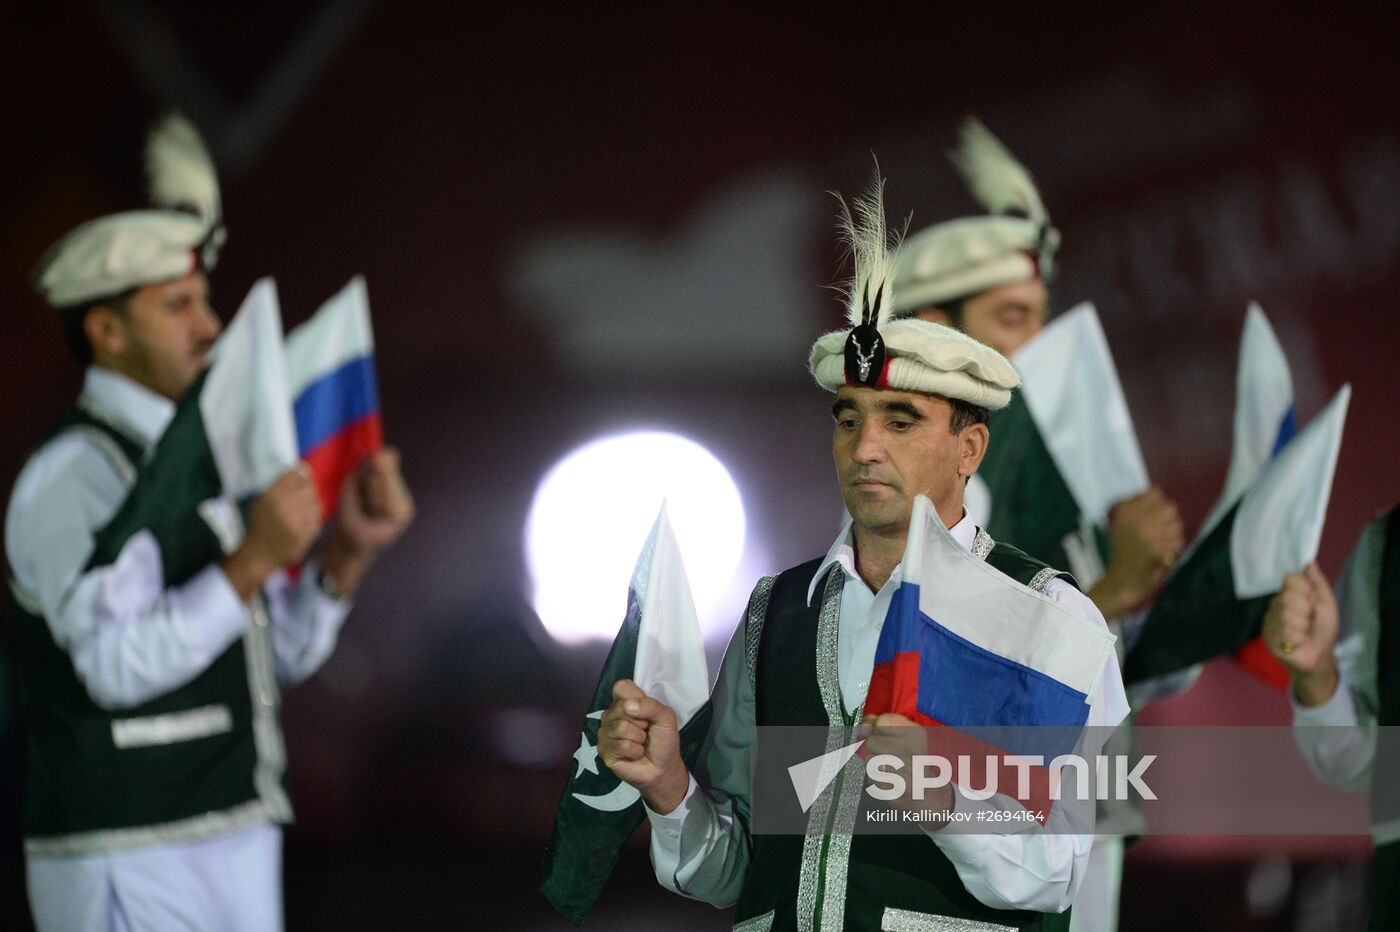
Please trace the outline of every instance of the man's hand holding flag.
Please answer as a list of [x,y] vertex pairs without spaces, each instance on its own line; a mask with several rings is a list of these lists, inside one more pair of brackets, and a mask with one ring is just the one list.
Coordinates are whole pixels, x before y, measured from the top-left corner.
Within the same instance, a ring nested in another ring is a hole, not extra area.
[[561,916],[579,925],[596,901],[628,839],[644,819],[643,797],[658,811],[668,811],[680,804],[689,786],[689,773],[710,725],[709,676],[696,609],[664,502],[640,556],[628,592],[626,615],[603,668],[561,801],[544,867],[542,892]]

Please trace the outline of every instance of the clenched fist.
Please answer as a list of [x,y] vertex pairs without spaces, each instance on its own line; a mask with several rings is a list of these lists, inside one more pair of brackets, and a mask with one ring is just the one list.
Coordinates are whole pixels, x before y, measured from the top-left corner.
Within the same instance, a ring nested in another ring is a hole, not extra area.
[[689,775],[680,754],[679,729],[674,710],[648,695],[632,680],[619,680],[613,686],[613,702],[601,718],[597,746],[599,756],[618,778],[638,789],[649,807],[660,814],[668,814],[681,804],[689,785]]
[[1262,637],[1269,650],[1292,674],[1294,689],[1300,703],[1306,706],[1316,705],[1329,699],[1337,685],[1337,673],[1333,651],[1339,632],[1339,614],[1336,600],[1325,576],[1314,562],[1302,572],[1287,575],[1280,592],[1270,602],[1263,625]]
[[1152,594],[1185,546],[1183,527],[1177,506],[1156,486],[1143,493],[1120,503],[1112,511],[1109,530],[1112,546],[1111,558],[1103,579],[1087,593],[1107,619],[1113,619],[1138,606]]
[[303,559],[319,534],[322,526],[320,502],[314,485],[304,467],[300,466],[282,475],[254,503],[250,511],[245,537],[239,549],[223,561],[222,566],[234,588],[245,601],[256,592],[273,572]]
[[380,553],[400,537],[415,517],[416,507],[400,470],[400,454],[396,449],[387,447],[365,459],[341,487],[335,523],[319,559],[321,568],[333,583],[339,596],[348,596],[355,590],[364,574]]

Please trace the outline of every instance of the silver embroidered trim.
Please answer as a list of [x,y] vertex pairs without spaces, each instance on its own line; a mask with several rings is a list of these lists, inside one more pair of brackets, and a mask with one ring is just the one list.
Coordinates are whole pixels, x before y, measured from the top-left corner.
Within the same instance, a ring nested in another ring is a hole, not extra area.
[[[818,682],[828,720],[827,754],[844,746],[847,736],[842,709],[837,660],[837,640],[844,575],[834,565],[827,574],[818,621],[816,663]],[[804,840],[797,901],[797,925],[802,932],[814,932],[822,867],[822,850],[829,845],[828,826],[834,793],[830,788],[818,796],[810,811]]]
[[887,907],[879,924],[882,932],[1000,932],[1004,931],[1015,932],[1016,925],[1003,925],[998,922],[980,922],[975,919],[962,919],[948,915],[935,915],[930,912],[915,912],[911,910],[893,910]]
[[769,599],[776,576],[765,576],[759,580],[751,596],[745,617],[745,657],[750,687],[756,696],[756,667],[763,625],[766,618]]
[[[853,755],[846,763],[840,779],[837,809],[830,828],[824,889],[825,895],[821,911],[823,931],[839,932],[843,929],[845,913],[845,899],[848,881],[851,847],[864,784],[864,759]],[[842,724],[838,745],[850,739],[850,732]],[[863,700],[853,716],[857,722],[862,718],[864,706]]]
[[[117,443],[105,432],[98,428],[83,424],[78,424],[64,429],[63,434],[76,434],[84,437],[96,446],[117,473],[125,486],[131,486],[135,481],[137,473],[136,467]],[[97,416],[94,412],[88,411],[91,415]]]
[[225,704],[213,704],[180,712],[112,720],[111,727],[114,745],[119,749],[126,749],[168,745],[226,733],[232,730],[233,722],[230,710]]
[[768,912],[748,919],[733,926],[733,932],[770,932],[775,920],[775,909]]
[[[145,450],[148,455],[153,448],[153,444],[146,442],[134,428],[133,426],[102,403],[88,394],[81,394],[75,405],[95,419],[105,424],[116,432]],[[95,429],[85,425],[77,425],[68,429],[89,430]],[[121,457],[127,459],[123,451]],[[111,440],[104,434],[104,439]]]
[[25,840],[25,853],[31,857],[65,857],[195,841],[277,820],[262,800],[253,800],[231,808],[158,825],[77,833],[67,835],[30,837]]
[[1043,568],[1034,575],[1027,585],[1028,587],[1037,592],[1044,593],[1049,582],[1053,579],[1061,575],[1060,571],[1048,566]]
[[1014,932],[1015,927],[1002,924],[925,913],[902,909],[886,908],[883,913],[880,929],[884,932],[1001,932],[1006,929]]
[[252,720],[257,758],[254,774],[254,784],[261,803],[277,822],[289,822],[292,818],[291,806],[280,779],[286,768],[286,753],[278,715],[280,695],[273,664],[270,640],[270,622],[264,597],[260,593],[254,597],[249,625],[244,638],[244,644],[252,711]]
[[972,552],[975,557],[980,560],[985,560],[995,546],[995,541],[985,530],[978,528],[974,541]]
[[[816,663],[818,682],[829,725],[835,728],[844,729],[844,703],[840,688],[838,658],[838,637],[842,591],[845,583],[845,576],[834,564],[828,571],[818,623]],[[827,749],[834,750],[842,745],[838,744]]]

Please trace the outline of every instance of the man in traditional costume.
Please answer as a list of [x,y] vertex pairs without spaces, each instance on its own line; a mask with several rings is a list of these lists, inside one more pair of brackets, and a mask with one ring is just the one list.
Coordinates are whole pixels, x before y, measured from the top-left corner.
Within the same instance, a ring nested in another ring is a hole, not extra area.
[[[1048,281],[1053,278],[1060,233],[1052,224],[1030,174],[980,122],[971,118],[963,125],[961,145],[951,158],[989,214],[941,222],[908,238],[901,251],[895,277],[895,317],[910,316],[955,327],[1011,358],[1044,327],[1047,315]],[[1079,579],[1105,617],[1113,621],[1139,605],[1154,591],[1185,544],[1178,508],[1155,488],[1120,503],[1112,515],[1108,561],[1100,579]],[[1033,555],[1058,565],[1066,561],[1063,553]]]
[[1400,722],[1400,507],[1394,507],[1367,526],[1347,562],[1335,597],[1324,574],[1315,564],[1286,577],[1281,591],[1270,603],[1261,635],[1272,654],[1290,671],[1294,734],[1302,755],[1319,779],[1347,791],[1371,790],[1375,848],[1370,929],[1387,931],[1400,925],[1400,812],[1395,811],[1398,742],[1390,734]]
[[[692,775],[679,756],[674,712],[627,681],[619,681],[599,731],[599,754],[618,777],[639,788],[651,821],[652,859],[660,883],[677,892],[721,906],[735,905],[736,929],[1062,928],[1088,860],[1092,835],[1051,833],[866,836],[828,820],[802,837],[751,833],[750,745],[756,725],[816,725],[838,730],[862,719],[881,630],[901,573],[915,496],[926,495],[956,543],[1005,577],[1038,590],[1097,632],[1107,633],[1101,614],[1065,575],[987,536],[963,510],[963,489],[988,448],[987,411],[1006,406],[1019,379],[1004,356],[953,329],[917,319],[889,321],[892,270],[878,190],[855,203],[858,222],[845,221],[857,268],[848,302],[852,328],[824,335],[811,350],[809,366],[818,384],[836,394],[833,454],[850,518],[825,556],[760,581],[726,653],[712,699],[715,725]],[[1126,715],[1127,705],[1114,652],[1106,647],[1097,686],[1086,696],[1088,726],[1114,726]],[[879,727],[910,720],[887,713]],[[949,795],[946,805],[957,809],[968,801]]]
[[[198,378],[221,327],[208,302],[208,280],[224,237],[214,165],[192,124],[172,116],[154,129],[146,153],[154,208],[109,215],[81,225],[53,246],[37,269],[37,289],[60,316],[66,339],[86,371],[81,395],[23,467],[10,498],[5,528],[26,751],[25,842],[29,896],[39,930],[218,929],[260,932],[281,928],[281,825],[292,818],[284,784],[285,752],[279,724],[279,688],[314,674],[332,651],[353,591],[377,553],[400,535],[414,511],[393,451],[368,459],[342,490],[339,514],[318,555],[305,559],[321,531],[321,504],[304,469],[282,474],[250,507],[241,541],[213,551],[206,567],[178,586],[164,581],[170,559],[150,533],[135,534],[111,563],[93,565],[95,541],[127,501],[143,464],[174,416],[178,399]],[[233,504],[213,500],[189,520],[211,525],[181,545],[207,546],[215,520],[227,523]],[[295,578],[284,568],[305,560]]]
[[[962,127],[960,145],[951,158],[988,214],[941,222],[910,237],[902,248],[895,277],[895,317],[909,316],[955,327],[1013,359],[1018,351],[1040,332],[1047,318],[1048,282],[1053,278],[1060,233],[1052,224],[1031,175],[983,124],[971,118]],[[1071,569],[1117,635],[1123,633],[1123,622],[1153,594],[1184,546],[1183,526],[1177,507],[1155,486],[1114,506],[1106,535],[1084,534],[1080,539],[1041,545],[1016,537],[1038,559]],[[1093,868],[1075,912],[1075,932],[1115,929],[1123,840],[1106,836],[1096,847]],[[1098,821],[1101,832],[1132,835],[1141,829],[1134,805],[1116,800],[1101,807]],[[994,502],[992,526],[1014,527],[1017,510],[1030,511],[1021,500]],[[1019,397],[1008,410],[992,415],[991,433],[1005,437],[1012,419],[1027,416]],[[998,455],[1015,460],[987,464],[1003,474],[1039,459],[1013,453],[1004,443]],[[1120,654],[1131,649],[1132,637],[1119,637]],[[979,478],[968,495],[986,495]],[[986,510],[985,500],[978,500],[973,512]],[[1170,691],[1147,688],[1142,695]],[[1126,730],[1115,740],[1129,742]],[[1035,489],[1040,480],[1022,486]]]

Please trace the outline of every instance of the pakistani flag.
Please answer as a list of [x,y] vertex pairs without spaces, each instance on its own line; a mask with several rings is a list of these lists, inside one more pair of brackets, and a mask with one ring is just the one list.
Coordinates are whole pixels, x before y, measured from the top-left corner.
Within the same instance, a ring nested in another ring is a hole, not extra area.
[[[1248,306],[1239,354],[1232,453],[1224,489],[1196,540],[1202,540],[1254,482],[1265,464],[1278,454],[1297,433],[1294,391],[1289,365],[1273,329],[1258,304],[1251,302]],[[1285,689],[1289,680],[1287,670],[1269,652],[1261,639],[1256,636],[1236,651],[1236,659],[1255,676],[1278,689]]]
[[1166,675],[1212,657],[1232,652],[1258,633],[1270,596],[1280,590],[1284,575],[1301,570],[1317,556],[1351,390],[1345,385],[1324,410],[1263,468],[1258,477],[1178,565],[1149,612],[1142,632],[1125,662],[1124,679],[1129,683]]
[[626,615],[603,667],[562,797],[545,862],[541,890],[560,916],[580,925],[599,896],[625,845],[645,816],[639,791],[615,777],[597,755],[597,735],[601,717],[611,704],[615,682],[631,678],[648,695],[675,709],[681,732],[681,751],[687,767],[692,767],[710,723],[709,676],[697,613],[664,502],[637,564],[629,589]]
[[1259,305],[1251,301],[1248,307],[1239,353],[1231,460],[1222,494],[1206,520],[1199,537],[1204,537],[1255,481],[1263,468],[1297,433],[1294,392],[1290,368],[1276,335]]
[[211,354],[214,361],[180,400],[174,417],[141,470],[133,487],[114,519],[97,535],[91,565],[103,565],[114,561],[130,536],[148,530],[160,545],[165,585],[178,585],[240,542],[243,527],[235,505],[256,495],[298,462],[286,387],[281,322],[276,290],[271,279],[262,279],[253,288]]
[[1102,576],[1108,541],[1102,530],[1112,505],[1149,488],[1147,473],[1111,353],[1094,306],[1085,303],[1057,317],[1012,358],[1024,382],[1008,407],[991,415],[989,452],[968,490],[968,511],[990,534],[1053,566],[1069,570],[1086,590]]

